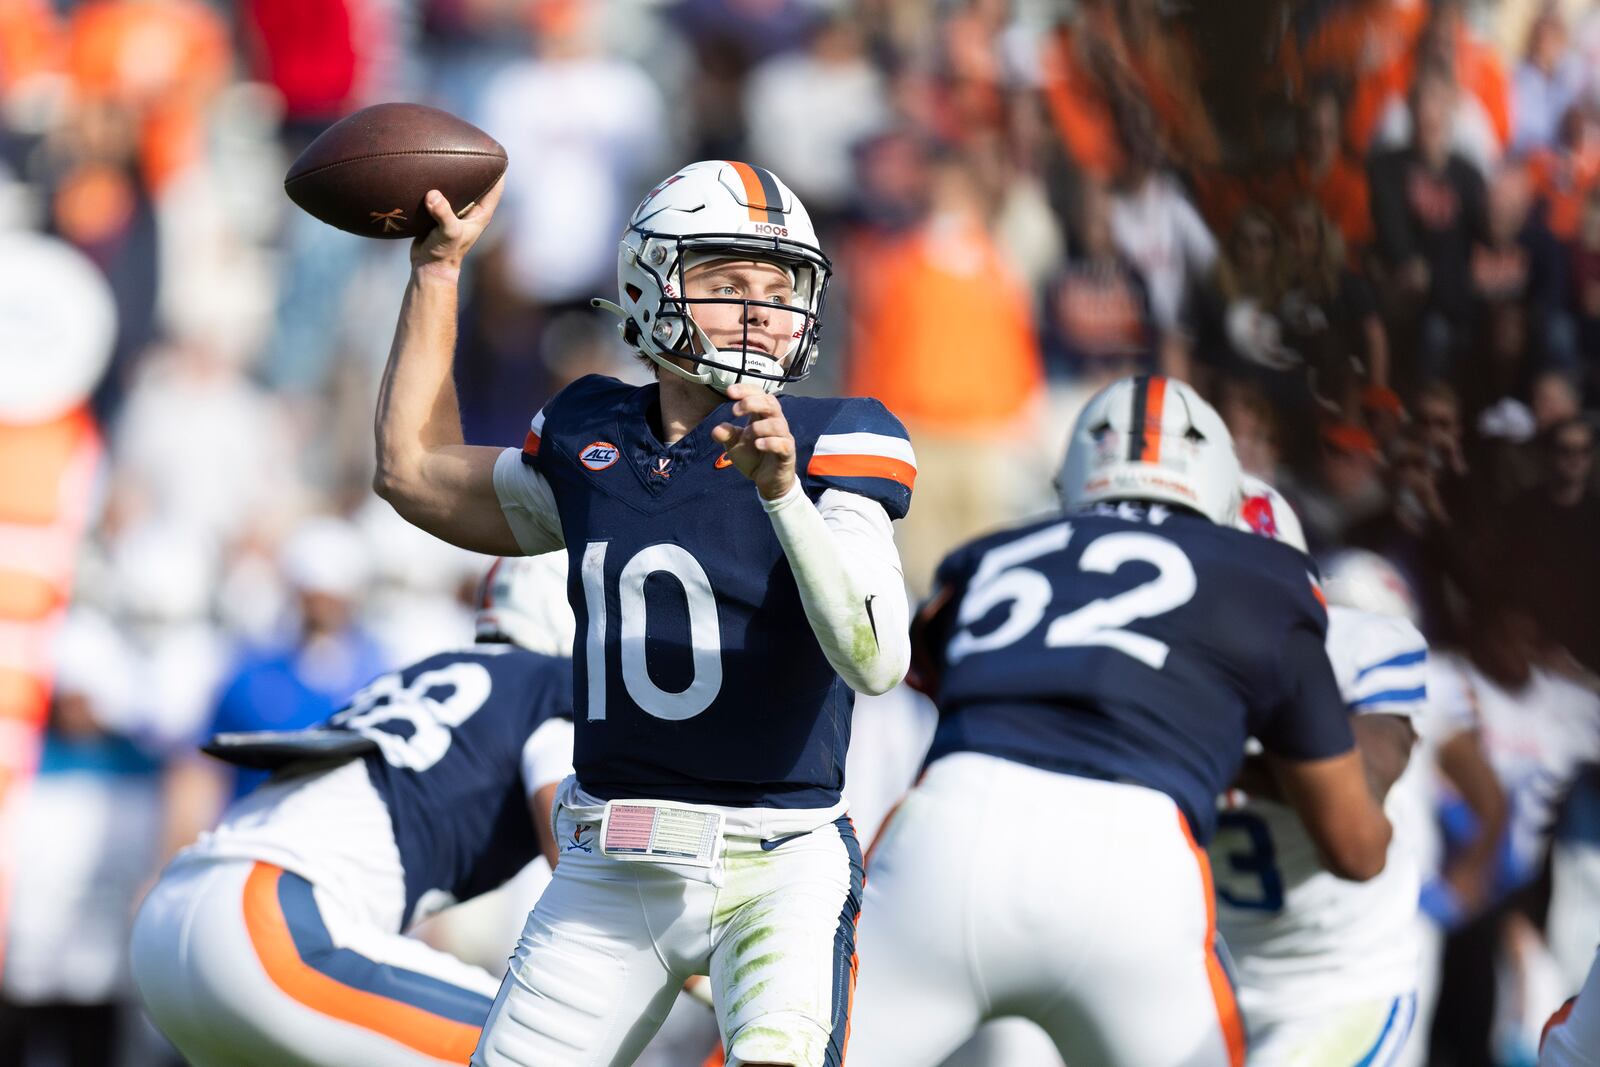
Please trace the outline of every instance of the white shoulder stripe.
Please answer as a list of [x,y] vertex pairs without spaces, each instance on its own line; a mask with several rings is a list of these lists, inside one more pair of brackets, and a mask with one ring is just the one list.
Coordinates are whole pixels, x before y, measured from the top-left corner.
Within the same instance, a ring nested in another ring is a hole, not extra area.
[[818,437],[813,454],[817,456],[832,455],[873,455],[897,460],[915,467],[916,461],[911,442],[905,438],[868,432],[853,432],[841,434],[828,434]]
[[542,438],[545,421],[545,414],[543,409],[541,408],[531,421],[530,429],[533,434]]

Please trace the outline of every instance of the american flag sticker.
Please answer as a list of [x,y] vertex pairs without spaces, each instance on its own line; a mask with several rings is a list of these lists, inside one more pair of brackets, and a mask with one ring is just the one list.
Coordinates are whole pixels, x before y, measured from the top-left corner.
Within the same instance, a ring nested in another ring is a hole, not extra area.
[[710,867],[716,859],[722,831],[722,815],[718,811],[677,805],[632,801],[613,801],[607,803],[602,822],[602,853],[613,858],[627,860],[651,860]]

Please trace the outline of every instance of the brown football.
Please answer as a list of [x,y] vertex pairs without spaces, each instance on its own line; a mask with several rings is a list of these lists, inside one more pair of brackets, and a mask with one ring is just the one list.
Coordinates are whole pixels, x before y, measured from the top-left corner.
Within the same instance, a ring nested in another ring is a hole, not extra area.
[[438,189],[459,214],[490,190],[507,168],[505,148],[482,131],[445,111],[412,103],[386,103],[365,108],[339,121],[316,138],[295,161],[285,177],[285,192],[295,204],[319,220],[356,235],[386,239],[414,238],[432,229],[435,223],[423,204],[428,190]]

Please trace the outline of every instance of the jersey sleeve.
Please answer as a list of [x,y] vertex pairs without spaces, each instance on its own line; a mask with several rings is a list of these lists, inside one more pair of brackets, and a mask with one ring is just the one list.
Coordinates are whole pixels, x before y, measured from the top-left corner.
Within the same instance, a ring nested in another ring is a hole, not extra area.
[[1265,751],[1288,759],[1309,760],[1328,758],[1348,751],[1355,745],[1348,714],[1325,649],[1323,634],[1312,625],[1294,625],[1280,643],[1277,666],[1281,676],[1277,679],[1280,698],[1257,735]]
[[1425,709],[1427,694],[1427,667],[1428,653],[1426,641],[1413,625],[1402,619],[1377,617],[1369,619],[1364,631],[1363,649],[1351,681],[1346,687],[1343,695],[1351,711],[1357,714],[1385,714],[1413,718],[1420,717]]
[[522,778],[526,793],[530,796],[545,786],[558,783],[573,773],[573,755],[574,723],[568,718],[551,718],[542,723],[528,738],[523,746],[521,764]]
[[829,488],[862,495],[881,504],[892,520],[902,518],[908,512],[916,474],[916,460],[909,436],[901,422],[878,401],[870,398],[852,398],[841,401],[839,409],[816,439],[804,473],[809,494],[814,498]]
[[548,481],[539,468],[539,458],[545,415],[542,409],[532,420],[522,448],[507,448],[498,456],[493,473],[494,486],[503,513],[519,546],[526,555],[534,555],[564,547],[564,539],[555,497]]

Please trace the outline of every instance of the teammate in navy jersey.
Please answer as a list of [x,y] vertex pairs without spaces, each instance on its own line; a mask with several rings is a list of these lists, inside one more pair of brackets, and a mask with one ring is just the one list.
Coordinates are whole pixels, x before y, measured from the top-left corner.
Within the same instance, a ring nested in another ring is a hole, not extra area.
[[1234,780],[1248,735],[1262,739],[1282,784],[1336,872],[1366,879],[1381,869],[1390,830],[1367,788],[1323,642],[1326,620],[1309,559],[1290,548],[1230,529],[1241,474],[1221,418],[1189,386],[1158,376],[1115,383],[1092,398],[1075,426],[1058,482],[1066,514],[979,539],[947,557],[914,634],[920,676],[941,713],[923,778],[893,816],[873,853],[853,1046],[857,1067],[933,1067],[988,1018],[1018,1014],[1040,1023],[1072,1067],[1242,1065],[1245,1036],[1215,939],[1210,874],[1203,846],[1215,824],[1215,798]]
[[734,161],[709,161],[688,165],[650,191],[635,211],[619,245],[617,302],[594,301],[621,318],[621,335],[658,378],[642,389],[597,376],[571,384],[534,416],[524,446],[499,450],[463,445],[451,379],[456,271],[495,209],[498,189],[461,218],[430,193],[437,229],[419,242],[379,406],[377,488],[407,520],[464,547],[507,554],[566,547],[579,634],[575,643],[576,775],[557,796],[557,836],[586,843],[568,854],[529,920],[473,1063],[486,1067],[629,1064],[656,1029],[686,977],[709,973],[729,1063],[822,1067],[842,1060],[854,972],[854,931],[861,889],[861,856],[840,795],[854,691],[882,693],[901,681],[909,661],[908,610],[890,523],[908,510],[916,463],[903,426],[875,400],[779,398],[813,366],[829,266],[798,198],[767,170]]
[[372,682],[322,728],[297,733],[220,735],[207,751],[278,773],[227,810],[219,826],[176,857],[143,904],[131,939],[134,975],[151,1017],[196,1067],[276,1067],[280,1065],[426,1067],[467,1062],[490,1007],[498,979],[402,933],[435,910],[495,889],[542,853],[553,864],[558,855],[549,820],[557,785],[571,770],[571,615],[564,598],[564,557],[500,560],[487,577],[473,648],[437,654]]

